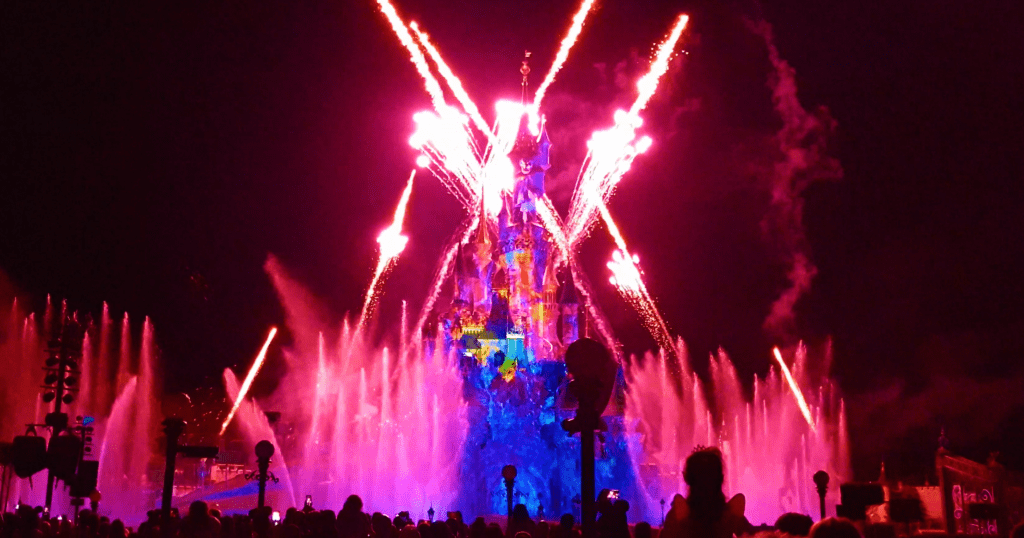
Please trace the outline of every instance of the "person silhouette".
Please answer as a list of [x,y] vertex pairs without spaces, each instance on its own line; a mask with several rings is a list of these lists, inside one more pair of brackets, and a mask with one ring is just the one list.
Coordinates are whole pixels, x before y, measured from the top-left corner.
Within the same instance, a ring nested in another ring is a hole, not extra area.
[[745,506],[745,497],[739,493],[727,502],[722,491],[724,480],[724,471],[721,453],[717,448],[698,448],[686,460],[684,470],[684,480],[688,487],[688,495],[684,498],[680,495],[675,496],[662,533],[665,538],[729,538],[746,533],[751,525],[744,516]]

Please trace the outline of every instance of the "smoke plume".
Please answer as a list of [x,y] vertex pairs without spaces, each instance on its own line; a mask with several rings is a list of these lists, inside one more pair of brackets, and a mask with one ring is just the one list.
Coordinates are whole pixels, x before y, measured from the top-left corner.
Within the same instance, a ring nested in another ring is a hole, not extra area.
[[803,193],[813,182],[839,179],[843,176],[840,162],[828,154],[828,145],[838,125],[825,106],[818,107],[812,111],[806,110],[799,102],[794,68],[782,59],[774,43],[771,25],[763,21],[750,23],[751,30],[764,39],[773,69],[768,82],[775,111],[783,123],[782,127],[775,135],[772,144],[778,153],[769,169],[764,171],[771,193],[770,209],[761,224],[764,235],[776,242],[779,253],[788,267],[787,274],[789,285],[774,302],[763,326],[772,336],[783,337],[792,334],[795,319],[794,308],[797,302],[810,288],[817,269],[813,262],[803,224]]

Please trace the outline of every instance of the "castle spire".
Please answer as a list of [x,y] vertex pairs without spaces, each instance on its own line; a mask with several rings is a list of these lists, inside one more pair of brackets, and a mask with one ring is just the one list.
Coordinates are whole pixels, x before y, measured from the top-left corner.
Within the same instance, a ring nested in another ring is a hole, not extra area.
[[526,105],[526,97],[528,85],[528,76],[530,72],[529,59],[531,56],[531,52],[527,50],[524,53],[524,57],[520,71],[523,77],[522,80],[522,91],[521,104]]

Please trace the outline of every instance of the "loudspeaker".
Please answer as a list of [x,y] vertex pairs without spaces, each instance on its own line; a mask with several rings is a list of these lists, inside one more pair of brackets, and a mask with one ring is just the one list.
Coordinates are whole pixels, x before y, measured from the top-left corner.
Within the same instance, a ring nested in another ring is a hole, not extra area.
[[5,466],[9,465],[13,463],[13,443],[7,442],[0,442],[0,466]]
[[51,439],[46,455],[47,467],[56,478],[67,483],[72,481],[80,458],[83,445],[82,440],[74,435],[61,435]]
[[70,494],[73,497],[88,497],[97,487],[99,461],[82,461],[79,465],[78,471],[71,483]]
[[923,509],[921,501],[916,498],[892,498],[889,502],[889,515],[891,520],[898,523],[905,523],[915,521],[921,521],[923,518]]
[[46,442],[44,438],[34,435],[27,435],[23,436],[16,436],[13,441],[12,448],[12,460],[14,464],[15,474],[21,478],[27,478],[40,471],[46,468]]
[[864,507],[881,504],[885,503],[883,487],[879,484],[867,483],[848,483],[840,485],[841,501],[843,505],[854,507]]

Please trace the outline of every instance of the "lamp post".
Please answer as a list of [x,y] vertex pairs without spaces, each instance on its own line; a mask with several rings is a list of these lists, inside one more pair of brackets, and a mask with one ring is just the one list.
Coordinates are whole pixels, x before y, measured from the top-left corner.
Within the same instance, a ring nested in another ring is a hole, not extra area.
[[507,493],[507,515],[510,521],[511,521],[513,509],[513,492],[515,479],[517,475],[517,468],[513,465],[510,464],[503,467],[502,474]]
[[820,470],[813,475],[813,478],[820,501],[820,514],[822,521],[826,516],[826,510],[825,497],[828,487],[829,480],[830,478],[827,472]]
[[256,444],[255,449],[255,453],[257,457],[258,469],[258,475],[255,476],[258,481],[258,503],[257,508],[261,510],[265,507],[265,496],[266,482],[272,479],[275,483],[279,480],[268,472],[270,459],[276,451],[271,441],[263,440]]
[[581,437],[581,522],[583,538],[596,538],[596,502],[594,433],[599,430],[603,431],[607,429],[600,417],[610,398],[618,365],[605,347],[596,341],[589,338],[580,338],[567,348],[565,360],[567,369],[572,378],[568,388],[572,394],[576,396],[579,406],[574,418],[563,421],[562,426],[571,435],[578,432]]

